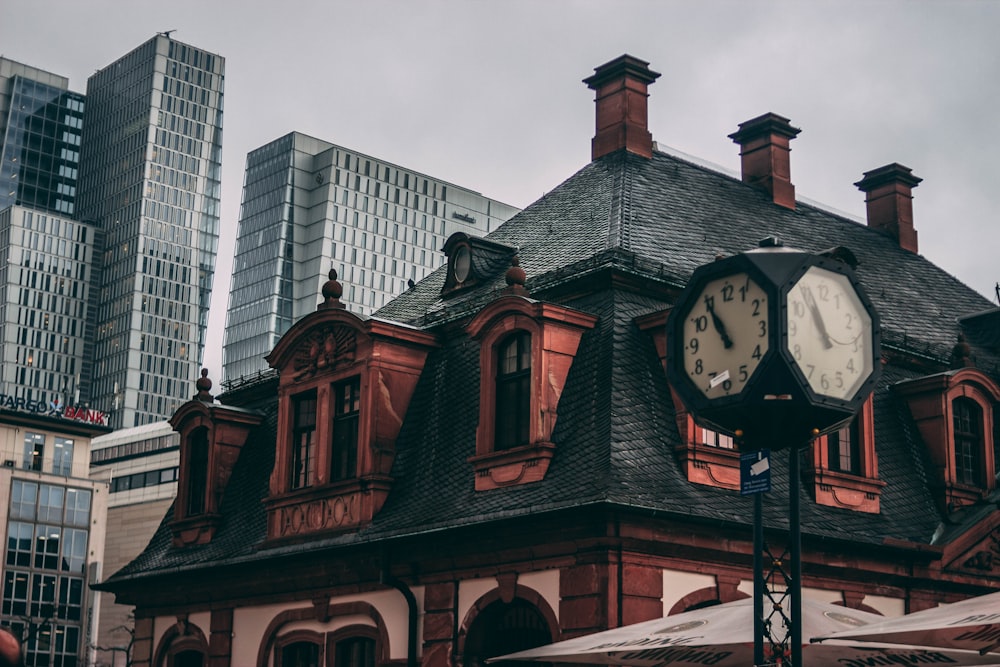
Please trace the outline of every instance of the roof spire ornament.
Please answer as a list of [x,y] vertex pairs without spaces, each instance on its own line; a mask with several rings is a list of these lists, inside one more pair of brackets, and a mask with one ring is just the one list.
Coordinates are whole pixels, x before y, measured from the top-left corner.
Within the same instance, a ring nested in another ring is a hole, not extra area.
[[197,400],[209,403],[213,403],[214,399],[210,391],[214,383],[208,378],[208,369],[204,367],[201,371],[201,376],[196,382],[197,393],[194,398]]
[[963,333],[957,334],[957,341],[952,350],[952,356],[951,365],[952,369],[971,368],[976,366],[975,361],[972,356],[971,347],[967,342]]
[[529,291],[525,288],[526,278],[526,272],[519,266],[519,255],[515,254],[511,260],[511,266],[507,270],[505,274],[505,279],[507,286],[503,291],[506,294],[516,295],[525,297],[529,296]]
[[322,286],[322,293],[324,300],[318,304],[317,310],[333,308],[345,309],[345,305],[339,301],[343,293],[343,287],[337,280],[338,275],[335,269],[331,268],[328,274],[329,280]]

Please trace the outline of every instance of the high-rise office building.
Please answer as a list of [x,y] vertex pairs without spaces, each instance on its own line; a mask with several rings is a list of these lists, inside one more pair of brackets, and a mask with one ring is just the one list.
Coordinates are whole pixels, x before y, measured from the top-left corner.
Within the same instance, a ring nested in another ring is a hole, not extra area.
[[68,90],[68,78],[0,57],[0,210],[16,204],[70,216],[74,213],[84,107],[84,96]]
[[335,268],[344,287],[343,303],[358,315],[367,315],[442,264],[441,246],[451,233],[463,231],[476,236],[487,234],[520,210],[465,188],[295,131],[248,154],[243,196],[225,330],[223,380],[226,384],[268,369],[264,357],[294,322],[313,310],[330,269]]
[[70,91],[65,77],[0,57],[0,358],[0,405],[57,414],[70,405],[88,404],[92,362],[92,324],[88,315],[95,242],[100,242],[92,226],[74,220],[84,103],[84,96]]
[[82,137],[78,213],[105,235],[93,317],[96,324],[92,401],[112,414],[112,425],[118,429],[162,420],[190,396],[202,356],[218,240],[224,70],[223,58],[159,34],[89,78],[87,89],[87,113]]

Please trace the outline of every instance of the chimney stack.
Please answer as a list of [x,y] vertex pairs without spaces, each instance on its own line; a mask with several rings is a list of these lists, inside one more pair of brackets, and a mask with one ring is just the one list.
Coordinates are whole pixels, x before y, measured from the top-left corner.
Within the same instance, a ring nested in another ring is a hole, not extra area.
[[592,141],[592,160],[622,149],[647,158],[652,158],[652,137],[648,129],[647,100],[647,87],[661,75],[647,68],[649,63],[626,54],[596,68],[594,74],[583,81],[588,87],[596,91],[596,134]]
[[789,209],[795,210],[795,190],[790,178],[790,151],[789,142],[799,134],[801,130],[791,126],[787,118],[770,112],[740,124],[738,131],[728,136],[740,146],[742,181],[769,194],[774,203]]
[[867,226],[890,235],[901,247],[914,253],[918,252],[917,234],[913,222],[912,199],[912,188],[917,186],[923,179],[912,175],[911,169],[897,163],[893,163],[864,173],[863,179],[853,184],[866,194],[867,218]]

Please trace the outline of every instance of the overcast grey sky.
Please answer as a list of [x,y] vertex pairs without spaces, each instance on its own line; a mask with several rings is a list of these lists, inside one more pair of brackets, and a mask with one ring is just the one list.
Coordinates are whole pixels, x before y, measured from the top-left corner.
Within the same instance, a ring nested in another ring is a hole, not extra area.
[[997,211],[997,161],[1000,156],[1000,2],[992,0],[697,1],[593,1],[527,0],[474,1],[138,0],[31,0],[7,2],[0,25],[0,54],[69,77],[71,89],[85,93],[87,77],[162,30],[176,30],[172,37],[226,57],[226,71],[221,238],[205,363],[214,379],[221,378],[221,346],[246,152],[295,130],[458,184],[523,208],[587,164],[594,127],[593,92],[580,82],[597,66],[625,52],[645,60],[663,76],[650,87],[649,125],[655,141],[737,172],[739,148],[726,137],[742,122],[769,110],[787,117],[803,131],[792,144],[792,177],[796,194],[863,220],[865,196],[852,185],[866,171],[891,162],[903,163],[924,180],[914,191],[914,216],[922,254],[995,302],[994,285],[1000,278],[1000,220]]

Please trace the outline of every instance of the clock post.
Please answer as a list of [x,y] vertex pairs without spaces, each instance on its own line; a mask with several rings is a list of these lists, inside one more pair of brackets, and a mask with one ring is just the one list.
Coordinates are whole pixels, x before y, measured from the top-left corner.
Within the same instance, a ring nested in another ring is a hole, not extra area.
[[[816,254],[784,247],[776,237],[762,240],[759,247],[697,268],[671,311],[667,324],[667,379],[698,424],[734,437],[742,451],[788,449],[789,458],[789,537],[786,552],[775,556],[764,542],[760,493],[756,493],[754,515],[755,665],[764,665],[764,639],[770,643],[772,655],[784,655],[793,667],[801,667],[801,580],[799,502],[799,451],[819,435],[833,431],[853,419],[880,377],[880,333],[878,316],[854,273],[854,255],[844,247]],[[770,612],[764,612],[764,598],[772,601]],[[768,560],[770,570],[765,577],[763,560]],[[775,636],[784,626],[785,636]]]

